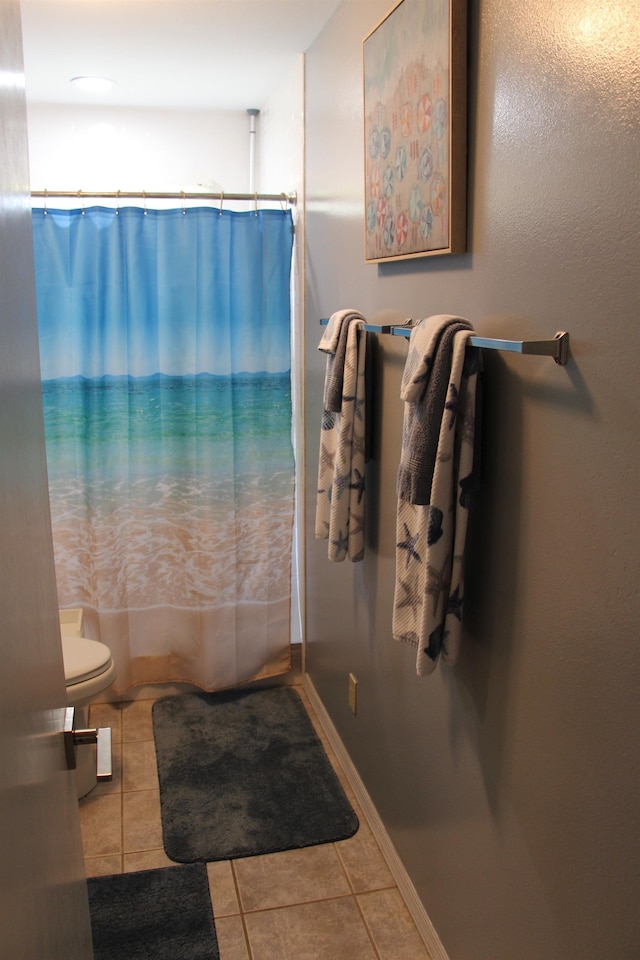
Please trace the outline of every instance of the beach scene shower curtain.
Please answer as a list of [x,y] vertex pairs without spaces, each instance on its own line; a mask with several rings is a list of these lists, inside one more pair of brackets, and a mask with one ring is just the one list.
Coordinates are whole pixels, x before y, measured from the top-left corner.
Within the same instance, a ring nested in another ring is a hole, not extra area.
[[90,208],[70,211],[34,210],[33,219],[43,398],[56,573],[60,608],[83,607],[85,634],[110,646],[118,669],[115,693],[143,683],[188,681],[210,691],[288,670],[294,471],[291,431],[290,344],[290,275],[293,229],[290,211],[268,210],[241,212],[199,208],[164,210]]

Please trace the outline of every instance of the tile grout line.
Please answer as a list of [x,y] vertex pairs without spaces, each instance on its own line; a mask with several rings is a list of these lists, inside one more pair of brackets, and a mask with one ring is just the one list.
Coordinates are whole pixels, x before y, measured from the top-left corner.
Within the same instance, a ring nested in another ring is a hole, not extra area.
[[121,863],[121,873],[125,874],[125,860],[124,819],[124,768],[125,764],[124,747],[124,717],[122,707],[119,707],[120,719],[120,735],[119,739],[120,747],[120,782],[119,786],[120,798],[120,815],[121,837],[121,853],[120,857]]
[[333,843],[336,848],[336,852],[339,859],[347,876],[347,879],[352,889],[354,896],[359,896],[371,893],[381,892],[387,890],[400,890],[395,882],[384,883],[380,885],[368,886],[364,889],[357,889],[351,879],[348,866],[344,861],[338,845],[347,841],[338,841]]
[[125,848],[124,825],[125,814],[124,809],[124,755],[123,742],[121,742],[121,758],[120,781],[120,817],[121,839],[121,852],[120,856],[121,862],[121,873],[125,874]]
[[248,960],[253,960],[253,953],[250,942],[246,920],[241,897],[239,881],[236,872],[233,859],[228,862],[230,862],[231,870],[237,899],[240,918],[246,947]]
[[[340,863],[350,889],[355,906],[364,928],[374,953],[375,960],[384,960],[379,952],[373,933],[368,924],[361,907],[360,900],[350,873],[349,869],[342,856],[337,841],[332,844],[339,863]],[[388,889],[397,889],[394,884]]]
[[354,898],[357,909],[375,954],[376,960],[384,960],[379,950],[372,930],[371,930],[362,910],[358,895],[354,894]]
[[280,904],[273,906],[262,907],[246,911],[242,916],[251,916],[259,914],[277,912],[275,911],[286,910],[306,906],[312,904],[324,903],[351,899],[355,899],[357,895],[350,892],[343,894],[336,894],[331,896],[314,898],[306,900],[302,900],[291,903]]

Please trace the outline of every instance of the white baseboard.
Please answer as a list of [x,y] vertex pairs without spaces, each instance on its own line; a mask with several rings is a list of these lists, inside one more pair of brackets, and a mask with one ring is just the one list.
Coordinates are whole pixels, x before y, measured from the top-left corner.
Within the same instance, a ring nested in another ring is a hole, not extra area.
[[308,695],[320,723],[343,769],[351,787],[372,831],[407,907],[425,944],[433,960],[450,960],[399,856],[351,759],[309,676],[303,674],[303,687]]

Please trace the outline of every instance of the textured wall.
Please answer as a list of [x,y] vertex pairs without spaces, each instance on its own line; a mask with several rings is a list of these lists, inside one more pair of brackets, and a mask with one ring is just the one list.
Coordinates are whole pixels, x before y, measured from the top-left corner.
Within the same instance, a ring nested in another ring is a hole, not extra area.
[[[469,253],[376,266],[363,263],[362,219],[361,40],[391,6],[386,0],[346,0],[307,54],[306,100],[307,248],[307,669],[348,749],[452,960],[636,960],[640,943],[638,806],[640,654],[638,650],[639,444],[638,124],[640,91],[637,5],[629,0],[541,0],[515,5],[504,0],[471,0],[469,34]],[[376,351],[374,457],[368,468],[368,546],[363,564],[329,564],[325,542],[312,538],[324,362],[317,350],[319,318],[348,305],[372,317],[387,309],[415,318],[441,312],[461,313],[484,335],[537,339],[570,330],[572,359],[565,369],[544,358],[486,354],[483,487],[473,518],[469,550],[466,627],[460,664],[421,680],[414,675],[414,653],[391,640],[395,534],[395,484],[402,420],[399,386],[407,342],[380,336]],[[358,676],[360,700],[357,718],[347,708],[347,674]]]

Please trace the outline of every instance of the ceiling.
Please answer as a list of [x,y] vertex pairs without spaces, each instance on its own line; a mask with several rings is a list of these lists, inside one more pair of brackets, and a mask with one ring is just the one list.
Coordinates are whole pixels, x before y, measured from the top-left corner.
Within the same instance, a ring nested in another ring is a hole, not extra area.
[[[98,104],[118,106],[210,110],[244,110],[261,106],[328,21],[342,0],[146,0],[21,0],[27,97],[29,102],[64,104]],[[107,76],[118,83],[108,94],[84,94],[68,81],[78,75]]]

